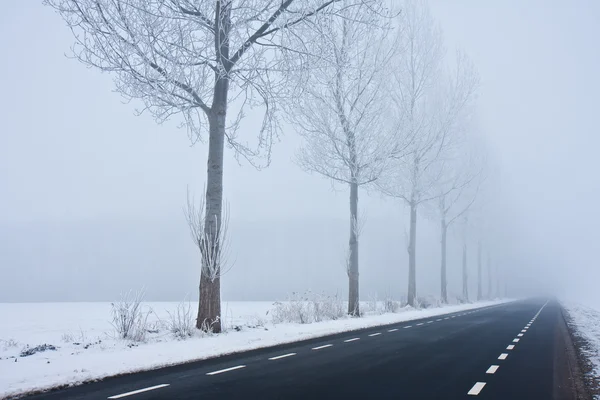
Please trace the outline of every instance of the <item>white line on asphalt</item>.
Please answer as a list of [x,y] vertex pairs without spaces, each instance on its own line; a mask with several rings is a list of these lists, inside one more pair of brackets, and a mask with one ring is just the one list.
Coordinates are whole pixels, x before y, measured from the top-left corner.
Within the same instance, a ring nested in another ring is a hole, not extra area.
[[394,332],[398,330],[397,328],[392,328],[394,329],[389,329],[388,332]]
[[356,341],[361,339],[359,338],[353,338],[351,339],[346,340],[343,342],[351,342]]
[[523,337],[523,333],[520,333],[516,336],[520,337]]
[[446,320],[447,320],[450,318],[448,317],[443,318]]
[[442,319],[438,319],[436,320],[437,322],[442,321]]
[[420,326],[424,324],[425,323],[418,323],[415,325]]
[[427,323],[429,324],[435,322],[433,321],[428,321]]
[[507,353],[503,353],[497,358],[500,360],[505,360],[507,358],[508,354]]
[[521,333],[526,333],[526,329],[522,329],[524,330],[521,330]]
[[325,348],[331,347],[334,345],[330,344],[326,344],[328,345],[324,345],[312,348],[312,350],[319,350]]
[[150,387],[129,392],[121,394],[108,397],[108,399],[118,399],[129,396],[149,391],[170,386],[169,384],[161,384],[154,386]]
[[237,366],[228,368],[211,372],[205,374],[210,376],[219,374],[235,370],[247,367],[244,365],[239,365]]
[[413,326],[409,325],[407,326],[405,326],[404,329],[410,328]]
[[491,365],[486,372],[486,374],[493,374],[498,370],[499,366],[497,365]]
[[509,350],[513,350],[515,346],[516,345],[508,345],[506,349]]
[[451,318],[455,318],[455,316],[451,316]]
[[378,332],[379,333],[368,334],[370,335],[367,335],[371,337],[380,335],[382,334]]
[[268,360],[276,360],[292,356],[296,355],[296,353],[289,353],[287,354],[286,354],[274,357],[268,358]]
[[485,382],[477,382],[469,391],[467,394],[470,395],[478,395],[486,384]]
[[520,339],[516,338],[514,339],[513,340],[514,343],[518,343]]

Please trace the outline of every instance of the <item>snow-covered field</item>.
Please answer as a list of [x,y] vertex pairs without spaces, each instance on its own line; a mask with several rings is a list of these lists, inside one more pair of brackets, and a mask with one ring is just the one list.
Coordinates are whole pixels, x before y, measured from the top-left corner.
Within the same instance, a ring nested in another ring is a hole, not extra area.
[[[590,307],[579,303],[567,302],[562,301],[562,305],[570,318],[570,326],[575,329],[575,333],[585,342],[580,349],[591,364],[593,369],[590,377],[595,381],[594,385],[598,385],[600,378],[600,307]],[[600,400],[600,395],[596,395],[595,399]]]
[[[274,306],[272,302],[229,302],[223,304],[224,326],[226,333],[212,336],[197,336],[184,340],[177,340],[162,324],[177,307],[177,303],[143,303],[152,310],[149,320],[152,331],[144,344],[117,339],[111,323],[111,303],[0,303],[0,398],[6,397],[33,390],[41,390],[67,384],[74,384],[118,374],[154,368],[236,352],[306,339],[351,330],[421,318],[497,304],[504,301],[492,301],[472,304],[457,305],[419,310],[405,308],[395,313],[380,314],[376,313],[360,318],[351,318],[307,324],[287,323],[273,324],[271,317]],[[44,344],[53,345],[56,349],[37,353],[26,357],[19,356],[23,350]]]

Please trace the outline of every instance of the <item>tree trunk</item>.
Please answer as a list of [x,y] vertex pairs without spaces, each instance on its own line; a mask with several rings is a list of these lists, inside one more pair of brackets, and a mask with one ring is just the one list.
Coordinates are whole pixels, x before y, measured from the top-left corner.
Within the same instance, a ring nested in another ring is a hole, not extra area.
[[463,244],[462,259],[462,275],[463,297],[465,301],[469,300],[468,286],[468,282],[467,259],[467,242],[465,237]]
[[487,267],[488,271],[488,297],[490,300],[493,296],[492,289],[492,277],[491,258],[491,257],[488,251],[488,253]]
[[209,112],[207,112],[209,123],[209,151],[207,165],[205,231],[205,237],[213,248],[212,252],[218,255],[211,266],[207,264],[207,257],[203,257],[199,290],[199,305],[196,325],[198,329],[211,330],[215,333],[220,333],[222,329],[220,289],[221,259],[220,254],[219,231],[222,227],[223,173],[223,164],[226,118],[228,102],[229,76],[223,71],[230,71],[232,67],[229,55],[229,36],[231,25],[231,4],[218,2],[215,12],[215,23],[217,27],[215,37],[215,49],[218,55],[212,104]]
[[358,184],[354,182],[350,184],[350,215],[351,219],[350,228],[348,271],[349,282],[348,303],[348,314],[354,316],[360,315],[359,304],[359,264],[358,229]]
[[408,289],[408,304],[414,307],[416,298],[416,240],[417,218],[417,206],[416,202],[411,202],[410,207],[410,221],[409,244],[408,248],[409,258],[409,266]]
[[442,218],[441,225],[441,298],[443,303],[448,303],[447,290],[447,273],[446,268],[447,258],[446,254],[447,238],[447,226],[445,218]]
[[483,296],[482,289],[482,245],[480,240],[478,243],[478,286],[477,299],[478,301],[482,300]]
[[[209,119],[210,127],[206,195],[205,233],[210,243],[216,246],[220,245],[215,238],[217,230],[221,228],[223,184],[223,166],[224,144],[225,110],[222,114],[218,114]],[[196,325],[198,329],[211,329],[216,333],[221,331],[220,274],[220,265],[216,266],[219,270],[212,272],[208,269],[216,267],[207,265],[203,256],[199,291],[200,299]]]
[[500,298],[501,297],[500,288],[500,279],[498,263],[496,263],[496,297]]

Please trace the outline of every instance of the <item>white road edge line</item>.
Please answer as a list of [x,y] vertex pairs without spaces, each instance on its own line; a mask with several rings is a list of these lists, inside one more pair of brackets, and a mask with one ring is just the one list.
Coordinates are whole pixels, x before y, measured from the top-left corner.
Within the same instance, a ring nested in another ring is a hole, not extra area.
[[506,349],[509,350],[513,350],[515,346],[516,345],[508,345]]
[[311,350],[318,350],[326,348],[331,347],[334,345],[332,344],[326,344],[328,345],[324,345],[312,348]]
[[499,366],[497,365],[491,365],[486,372],[486,374],[493,374],[498,370]]
[[141,393],[158,389],[170,386],[170,384],[162,384],[154,386],[145,388],[121,394],[108,397],[108,399],[118,399]]
[[497,358],[500,360],[504,360],[508,357],[508,353],[503,353]]
[[377,333],[370,334],[367,336],[372,337],[377,336],[382,334],[379,332]]
[[235,370],[247,367],[244,365],[239,365],[237,366],[228,368],[211,372],[205,374],[210,376],[219,374]]
[[286,354],[269,358],[267,359],[270,360],[276,360],[288,357],[294,356],[298,353],[289,353],[287,354]]
[[486,384],[485,382],[477,382],[469,391],[467,394],[470,395],[478,395]]
[[354,338],[345,340],[343,341],[346,343],[354,341],[360,340],[360,338]]

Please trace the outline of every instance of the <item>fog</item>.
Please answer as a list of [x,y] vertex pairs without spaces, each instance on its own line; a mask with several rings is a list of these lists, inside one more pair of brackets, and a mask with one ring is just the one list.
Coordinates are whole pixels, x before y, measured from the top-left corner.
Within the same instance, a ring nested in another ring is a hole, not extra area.
[[[196,298],[201,260],[190,238],[182,209],[186,200],[186,187],[199,195],[206,179],[206,144],[192,145],[177,119],[158,126],[149,115],[135,116],[136,103],[125,104],[115,91],[111,77],[65,57],[74,39],[54,10],[34,2],[8,1],[0,18],[0,76],[3,95],[0,102],[0,302],[113,300],[125,289],[145,287],[150,300],[182,300],[187,294]],[[432,12],[444,31],[447,48],[462,47],[473,60],[481,77],[477,116],[494,164],[494,212],[484,236],[487,252],[499,270],[508,296],[525,296],[548,293],[600,304],[596,283],[600,281],[600,269],[597,261],[600,189],[597,126],[600,56],[600,4],[594,1],[516,0],[431,0]],[[348,196],[346,187],[333,186],[325,178],[306,173],[292,161],[301,140],[289,125],[273,150],[272,165],[261,171],[234,159],[231,150],[226,150],[225,193],[231,212],[232,267],[222,279],[222,295],[227,300],[283,300],[290,292],[306,290],[347,293],[347,278],[343,263],[348,237]],[[359,208],[368,216],[360,245],[361,297],[406,294],[408,258],[405,239],[408,213],[402,202],[361,190]],[[417,248],[417,289],[420,294],[439,294],[440,240],[437,223],[420,215]],[[448,245],[449,293],[461,293],[460,259],[462,246],[457,230],[451,230]],[[476,272],[475,236],[469,243],[470,292],[475,294]],[[260,115],[248,115],[239,135],[254,136]]]

